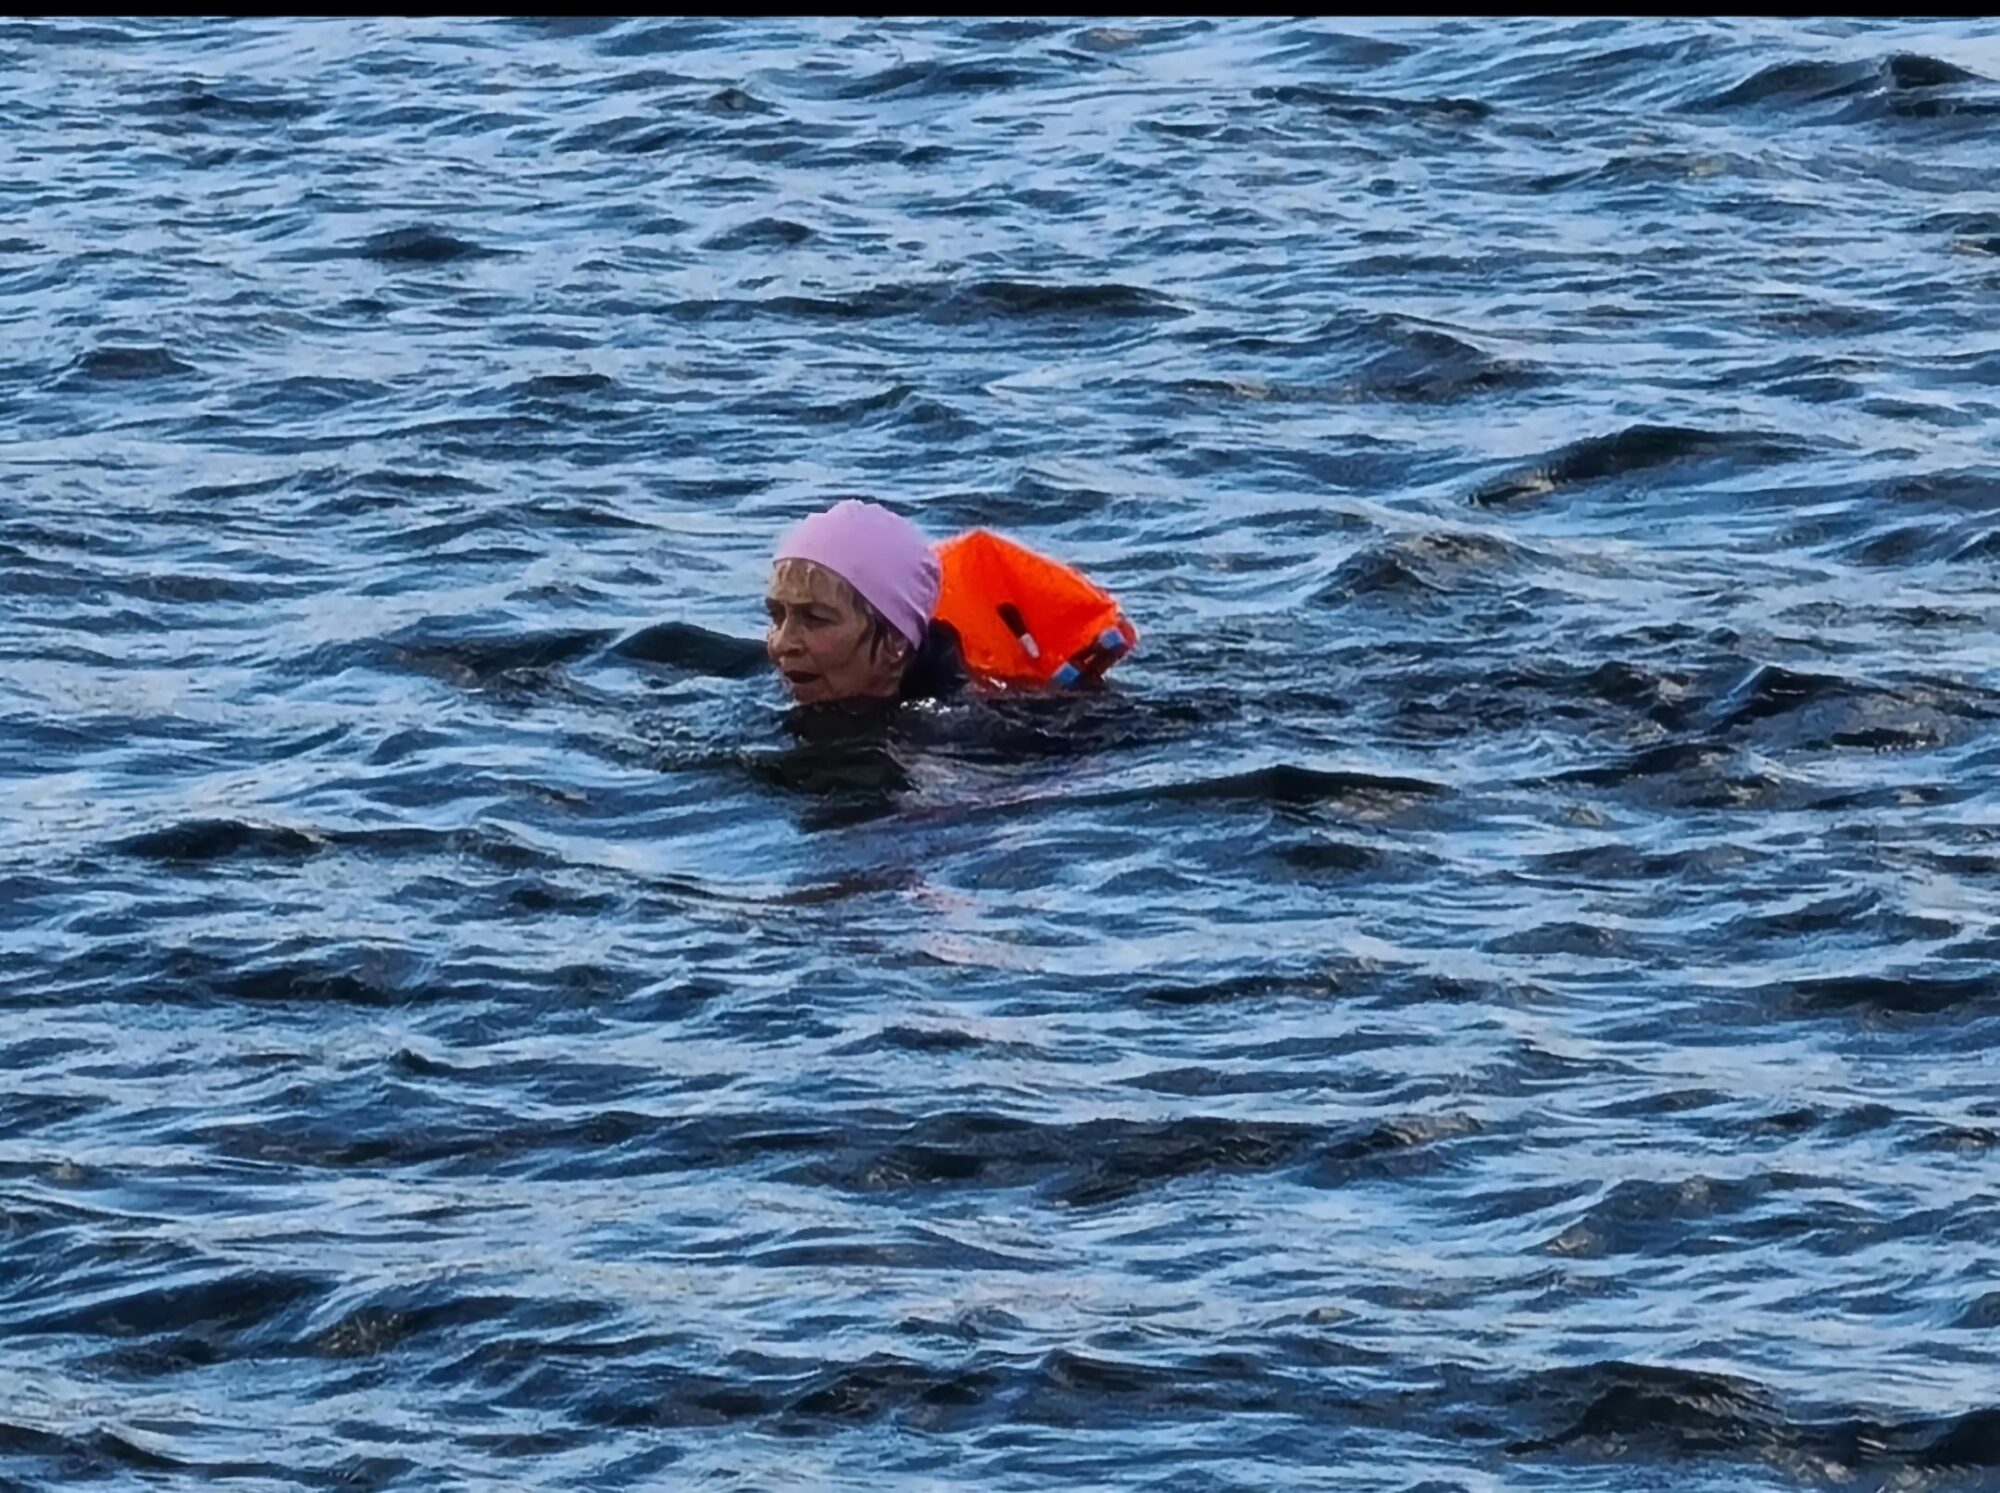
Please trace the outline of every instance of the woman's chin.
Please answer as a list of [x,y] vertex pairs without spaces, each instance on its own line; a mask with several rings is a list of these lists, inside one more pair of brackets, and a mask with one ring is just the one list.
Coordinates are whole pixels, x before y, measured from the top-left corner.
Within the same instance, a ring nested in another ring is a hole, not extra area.
[[797,676],[787,673],[781,676],[793,704],[801,706],[843,703],[858,705],[893,700],[896,692],[891,681],[870,681],[857,688],[851,680],[843,687],[838,686],[824,674],[801,674]]

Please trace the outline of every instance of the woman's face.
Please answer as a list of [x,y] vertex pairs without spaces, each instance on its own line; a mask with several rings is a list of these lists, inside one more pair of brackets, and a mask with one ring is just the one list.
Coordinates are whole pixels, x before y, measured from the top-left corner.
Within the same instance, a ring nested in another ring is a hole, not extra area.
[[891,697],[897,692],[908,648],[904,640],[894,634],[876,651],[869,648],[870,618],[850,585],[826,568],[810,561],[788,560],[776,563],[765,603],[770,620],[766,636],[767,652],[797,704],[807,704],[852,697]]

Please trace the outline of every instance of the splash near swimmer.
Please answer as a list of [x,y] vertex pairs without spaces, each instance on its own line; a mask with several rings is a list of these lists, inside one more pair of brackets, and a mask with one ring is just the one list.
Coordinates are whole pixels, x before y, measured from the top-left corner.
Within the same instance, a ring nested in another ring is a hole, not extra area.
[[850,498],[802,520],[778,544],[767,597],[766,651],[798,704],[870,698],[908,699],[946,696],[971,683],[989,690],[1070,689],[1093,683],[1136,646],[1138,634],[1113,597],[1074,568],[988,529],[975,529],[933,546],[916,525],[881,505]]

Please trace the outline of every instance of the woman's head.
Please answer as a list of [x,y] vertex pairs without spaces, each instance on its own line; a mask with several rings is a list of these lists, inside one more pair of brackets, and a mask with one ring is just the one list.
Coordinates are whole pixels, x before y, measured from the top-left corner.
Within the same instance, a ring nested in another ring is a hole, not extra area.
[[797,703],[809,704],[841,698],[893,696],[897,691],[910,646],[846,580],[821,564],[803,559],[778,560],[767,593],[767,651]]
[[931,546],[915,525],[879,505],[848,499],[799,523],[778,547],[765,605],[770,618],[765,645],[796,701],[805,704],[843,698],[896,695],[909,655],[920,645],[939,597],[940,567]]

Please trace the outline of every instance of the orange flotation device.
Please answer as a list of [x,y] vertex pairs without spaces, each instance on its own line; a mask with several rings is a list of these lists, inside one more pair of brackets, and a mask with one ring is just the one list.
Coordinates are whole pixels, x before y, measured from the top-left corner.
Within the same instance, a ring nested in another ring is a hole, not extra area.
[[978,528],[937,545],[943,580],[936,617],[957,629],[968,671],[983,683],[1004,687],[1073,686],[1098,677],[1136,645],[1138,634],[1113,597],[1074,569],[988,530]]

